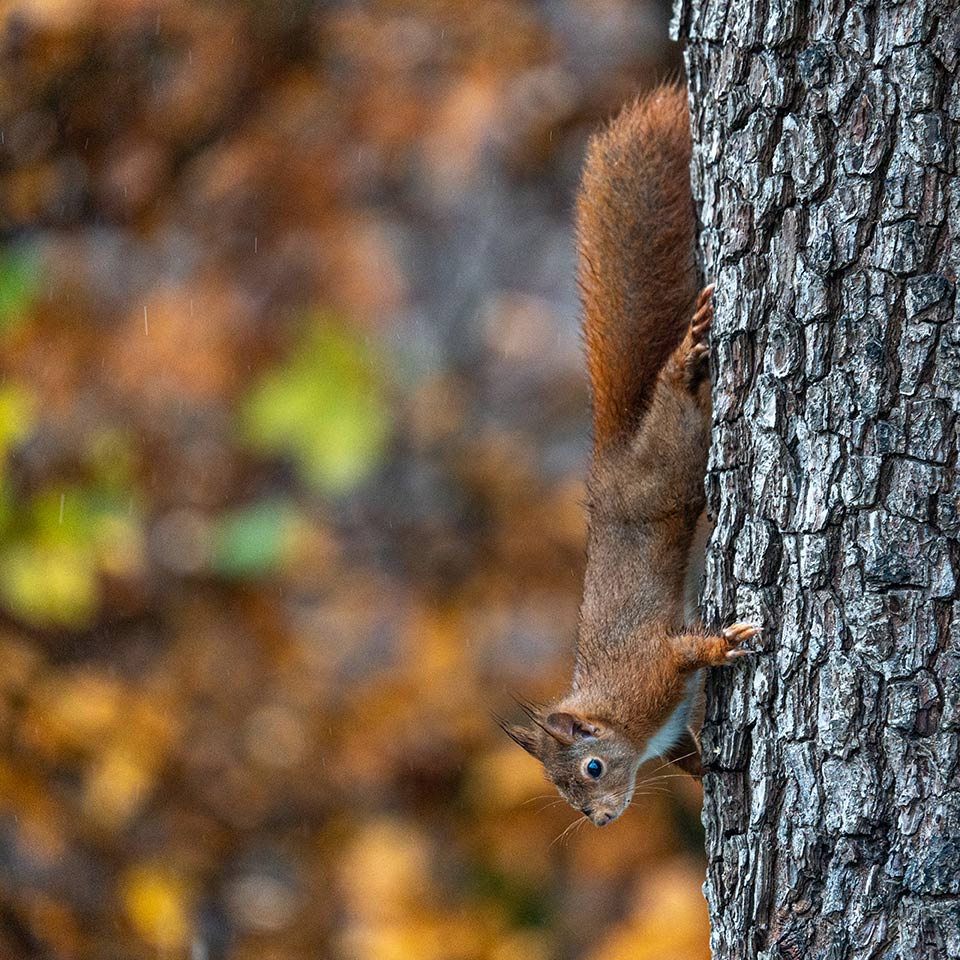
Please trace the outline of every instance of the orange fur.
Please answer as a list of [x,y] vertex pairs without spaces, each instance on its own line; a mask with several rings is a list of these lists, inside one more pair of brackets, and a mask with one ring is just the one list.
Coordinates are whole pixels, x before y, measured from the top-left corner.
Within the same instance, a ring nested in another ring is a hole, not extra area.
[[578,232],[585,335],[594,406],[594,452],[589,481],[589,538],[573,679],[570,691],[551,707],[524,706],[531,726],[501,725],[516,742],[539,759],[562,795],[596,825],[608,824],[625,810],[634,795],[638,766],[654,755],[670,758],[696,775],[700,760],[696,733],[702,718],[701,670],[729,662],[741,653],[740,643],[756,631],[741,623],[714,637],[684,623],[684,595],[690,554],[705,501],[703,485],[710,439],[711,412],[707,337],[712,319],[712,286],[697,294],[694,258],[695,228],[688,169],[690,150],[685,90],[662,88],[631,106],[590,147],[578,203]]
[[629,436],[646,408],[656,375],[683,335],[698,288],[694,252],[696,226],[688,172],[691,147],[686,90],[678,87],[662,87],[625,108],[608,129],[595,137],[589,146],[577,206],[577,232],[587,360],[593,395],[594,444],[599,451]]

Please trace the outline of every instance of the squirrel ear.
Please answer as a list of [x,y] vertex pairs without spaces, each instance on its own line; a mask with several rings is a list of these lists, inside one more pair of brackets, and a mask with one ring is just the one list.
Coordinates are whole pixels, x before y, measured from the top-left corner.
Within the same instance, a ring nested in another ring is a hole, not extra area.
[[573,743],[577,738],[598,737],[604,731],[601,726],[580,715],[563,712],[549,714],[545,722],[545,728],[548,733],[560,742],[568,745]]

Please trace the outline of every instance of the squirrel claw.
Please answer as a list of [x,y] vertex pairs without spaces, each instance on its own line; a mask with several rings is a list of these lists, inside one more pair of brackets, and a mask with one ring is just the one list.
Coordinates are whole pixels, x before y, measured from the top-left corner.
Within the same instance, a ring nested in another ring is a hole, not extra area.
[[751,651],[741,648],[744,642],[760,634],[760,628],[750,623],[738,622],[722,630],[722,637],[728,644],[730,648],[726,655],[727,659],[731,659],[748,654]]
[[687,340],[683,345],[684,354],[683,361],[684,382],[691,391],[696,391],[700,384],[708,378],[710,349],[709,345],[698,337],[692,326]]
[[711,327],[713,318],[713,308],[712,297],[714,290],[714,285],[710,284],[702,290],[698,298],[696,310],[691,320],[690,329],[691,340],[696,343],[700,341]]
[[709,666],[722,666],[730,664],[742,657],[756,652],[743,646],[744,641],[760,634],[760,628],[750,623],[738,622],[720,631],[719,635],[715,634],[707,635],[695,634],[686,638],[688,645],[686,654],[688,661],[697,668]]
[[675,354],[675,365],[687,389],[696,392],[702,383],[709,378],[709,346],[706,338],[713,321],[713,306],[712,301],[713,285],[709,285],[700,293],[697,303],[697,309],[690,321],[687,333]]
[[760,628],[750,623],[738,622],[721,631],[721,640],[725,647],[723,651],[723,662],[731,663],[742,657],[750,655],[753,651],[744,647],[742,643],[760,634]]
[[690,322],[686,335],[674,352],[666,367],[669,375],[676,377],[687,390],[696,393],[698,389],[709,377],[709,346],[705,338],[713,321],[713,307],[712,303],[713,285],[709,285],[702,290],[697,301],[697,309]]

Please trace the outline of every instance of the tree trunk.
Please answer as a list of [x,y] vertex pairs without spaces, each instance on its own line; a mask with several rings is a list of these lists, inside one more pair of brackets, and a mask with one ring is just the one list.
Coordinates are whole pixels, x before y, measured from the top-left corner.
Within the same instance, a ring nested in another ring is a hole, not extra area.
[[954,0],[916,0],[899,5],[838,0],[809,5],[788,0],[678,0],[674,31],[685,41],[694,137],[693,183],[702,218],[706,272],[717,284],[714,332],[715,426],[708,490],[717,525],[708,556],[707,615],[720,622],[754,618],[765,627],[759,655],[710,679],[703,745],[708,765],[704,812],[709,867],[705,889],[713,924],[711,946],[717,960],[960,958],[960,606],[957,602],[960,520],[957,413],[960,408],[960,324],[955,289],[960,233],[960,16]]

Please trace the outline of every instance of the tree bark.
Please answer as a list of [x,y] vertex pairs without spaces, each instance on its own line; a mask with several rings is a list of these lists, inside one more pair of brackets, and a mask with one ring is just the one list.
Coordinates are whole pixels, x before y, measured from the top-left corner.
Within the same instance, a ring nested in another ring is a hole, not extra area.
[[753,618],[765,627],[759,655],[710,679],[703,747],[710,769],[704,784],[711,942],[715,959],[838,960],[960,958],[960,606],[957,602],[960,520],[957,411],[960,407],[960,319],[955,291],[960,235],[960,13],[954,0],[916,0],[899,5],[841,0],[812,4],[782,0],[678,0],[673,31],[685,41],[694,137],[693,182],[702,222],[706,273],[717,285],[714,330],[715,419],[708,492],[717,527],[707,556],[707,617],[726,622]]

